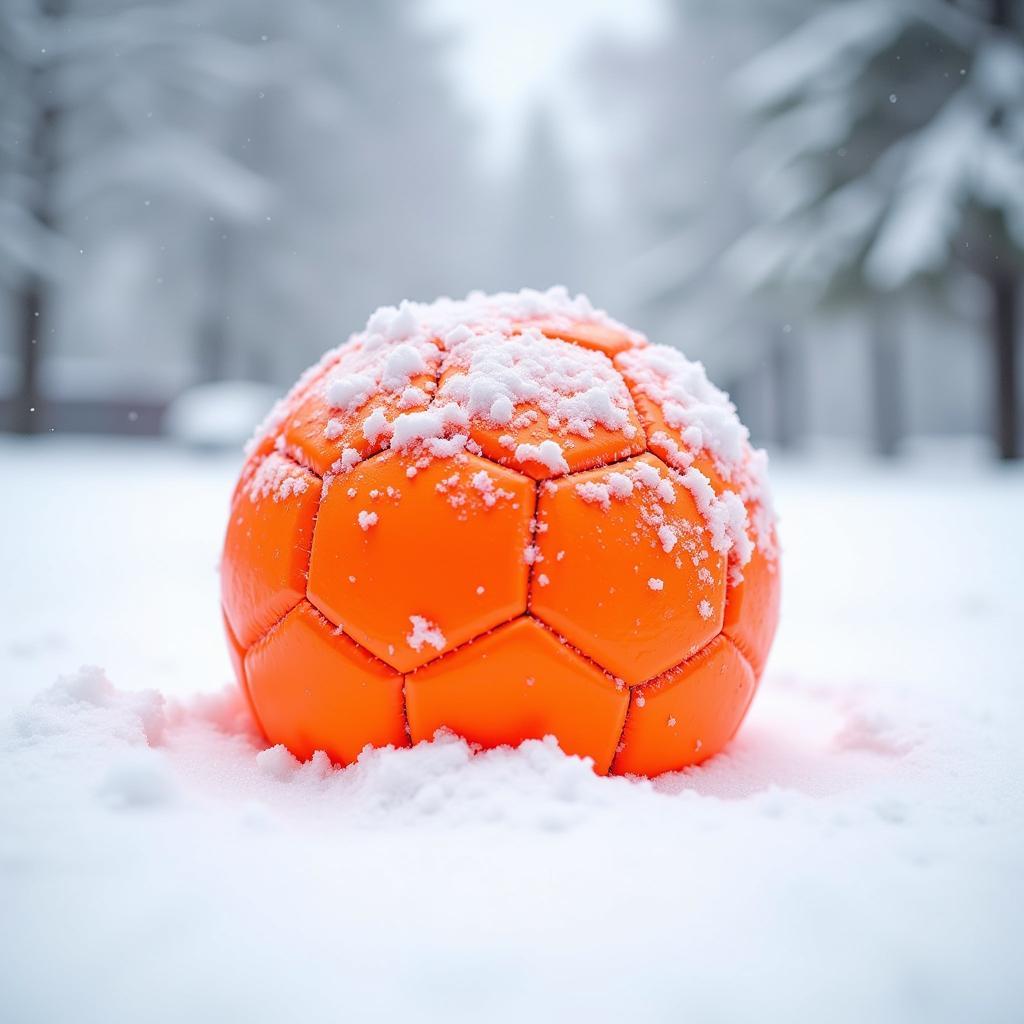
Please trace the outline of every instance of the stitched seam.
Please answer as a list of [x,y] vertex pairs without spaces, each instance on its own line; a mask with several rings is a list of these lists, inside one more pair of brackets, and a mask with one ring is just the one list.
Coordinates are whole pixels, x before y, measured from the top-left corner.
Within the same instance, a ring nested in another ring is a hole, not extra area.
[[[267,640],[282,624],[284,620],[304,604],[308,605],[317,616],[327,625],[335,629],[339,628],[322,610],[306,597],[302,597],[270,626],[259,635],[245,651],[245,656],[258,645]],[[342,636],[370,660],[384,667],[389,671],[398,675],[404,675],[396,669],[346,633],[342,632]]]
[[[231,626],[232,633],[242,651],[243,664],[249,651],[283,620],[303,599],[308,600],[308,578],[314,532],[316,523],[325,494],[323,480],[316,471],[304,465],[288,453],[275,450],[267,453],[257,463],[254,472],[273,454],[315,477],[321,483],[321,491],[310,529],[310,546],[303,575],[307,582],[302,596],[273,622],[263,630],[248,644],[243,644]],[[232,516],[237,505],[244,497],[248,497],[243,488],[236,496],[229,511]],[[222,601],[221,607],[226,620],[227,614]]]
[[524,613],[529,613],[532,597],[534,580],[539,552],[537,541],[539,521],[540,503],[542,481],[533,481],[534,506],[529,523],[530,535],[529,544],[535,555],[528,567],[526,591],[526,597]]
[[[733,648],[744,662],[750,669],[756,680],[759,676],[759,672],[751,656],[744,650],[744,646],[741,641],[728,634],[724,629],[719,635]],[[762,665],[762,672],[764,666]]]
[[427,661],[404,674],[406,680],[417,672],[437,664],[440,661],[461,651],[480,640],[522,618],[530,618],[528,611],[521,611],[495,624],[449,650],[441,652],[433,656]]

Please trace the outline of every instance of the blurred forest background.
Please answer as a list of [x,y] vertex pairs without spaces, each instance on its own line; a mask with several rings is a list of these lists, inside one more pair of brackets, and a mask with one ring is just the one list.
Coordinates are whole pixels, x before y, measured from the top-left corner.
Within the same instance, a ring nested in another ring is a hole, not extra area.
[[29,434],[62,431],[154,434],[167,426],[182,395],[245,396],[281,389],[324,350],[360,327],[375,306],[400,299],[563,283],[653,337],[704,361],[714,379],[730,391],[759,441],[781,449],[843,444],[893,456],[937,437],[965,439],[970,451],[1019,458],[1024,255],[1024,3],[1017,0],[664,0],[645,3],[474,3],[470,0],[291,0],[285,5],[236,0],[0,0],[0,428]]

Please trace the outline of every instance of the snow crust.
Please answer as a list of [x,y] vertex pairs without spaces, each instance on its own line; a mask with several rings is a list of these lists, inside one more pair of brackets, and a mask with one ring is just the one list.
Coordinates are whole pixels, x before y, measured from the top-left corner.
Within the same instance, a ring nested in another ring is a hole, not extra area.
[[287,459],[272,456],[263,460],[246,484],[245,491],[253,504],[269,497],[275,502],[284,501],[293,496],[305,493],[310,485],[310,476],[299,466]]
[[538,444],[522,443],[516,446],[515,453],[516,460],[521,463],[534,462],[541,464],[554,473],[567,473],[569,468],[560,445],[552,439],[546,439]]
[[[430,303],[403,301],[398,307],[383,306],[371,314],[363,331],[352,336],[343,346],[328,353],[304,375],[259,431],[260,435],[272,430],[286,418],[291,402],[327,370],[322,386],[327,403],[341,412],[354,412],[376,393],[393,399],[403,409],[428,399],[426,392],[410,385],[420,375],[432,373],[443,353],[468,370],[469,381],[451,387],[452,393],[467,391],[461,403],[467,413],[478,413],[484,389],[492,393],[486,411],[497,422],[509,422],[515,401],[563,394],[569,404],[559,407],[558,417],[586,432],[596,422],[621,426],[628,401],[608,362],[569,344],[542,337],[530,323],[567,328],[575,324],[597,324],[614,329],[639,345],[645,340],[639,332],[632,331],[592,306],[585,296],[570,297],[565,287],[554,287],[544,292],[526,289],[516,293],[472,293],[463,300],[442,298]],[[515,338],[515,343],[499,346],[494,343]],[[405,426],[407,442],[414,428]],[[605,389],[618,384],[614,395]],[[553,351],[561,353],[557,360],[550,358]]]
[[[521,425],[514,420],[515,409],[527,404],[544,415],[550,428],[585,438],[592,437],[596,426],[623,432],[628,439],[635,435],[635,429],[628,421],[632,403],[624,382],[607,357],[562,340],[546,337],[535,329],[523,328],[520,333],[508,335],[498,332],[471,335],[451,345],[444,364],[446,377],[440,388],[440,399],[454,401],[470,415],[494,426]],[[531,423],[533,417],[524,419],[523,426]]]

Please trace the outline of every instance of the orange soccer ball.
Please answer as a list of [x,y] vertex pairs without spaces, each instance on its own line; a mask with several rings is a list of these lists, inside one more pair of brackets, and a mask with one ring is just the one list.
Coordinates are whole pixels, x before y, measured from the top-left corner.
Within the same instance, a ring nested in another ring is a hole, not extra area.
[[234,495],[222,561],[223,613],[237,675],[265,735],[304,760],[320,749],[341,765],[353,761],[367,745],[409,745],[446,728],[485,748],[553,734],[566,752],[591,757],[597,771],[652,775],[698,763],[722,749],[738,728],[756,689],[775,630],[780,596],[775,533],[762,452],[754,450],[726,395],[709,383],[701,366],[617,323],[561,288],[381,308],[355,336],[305,373],[255,438]]

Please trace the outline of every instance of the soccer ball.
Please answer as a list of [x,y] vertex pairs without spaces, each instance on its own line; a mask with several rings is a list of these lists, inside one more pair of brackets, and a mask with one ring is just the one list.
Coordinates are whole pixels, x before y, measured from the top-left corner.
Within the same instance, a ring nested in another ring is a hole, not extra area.
[[304,760],[322,749],[338,764],[352,763],[366,746],[409,745],[447,729],[484,748],[553,735],[565,752],[590,757],[597,771],[651,776],[701,762],[727,745],[750,705],[774,635],[780,602],[777,548],[763,452],[754,450],[726,395],[708,382],[703,368],[672,348],[654,344],[559,288],[380,308],[361,331],[306,372],[257,433],[234,493],[222,560],[223,613],[235,670],[263,733]]

